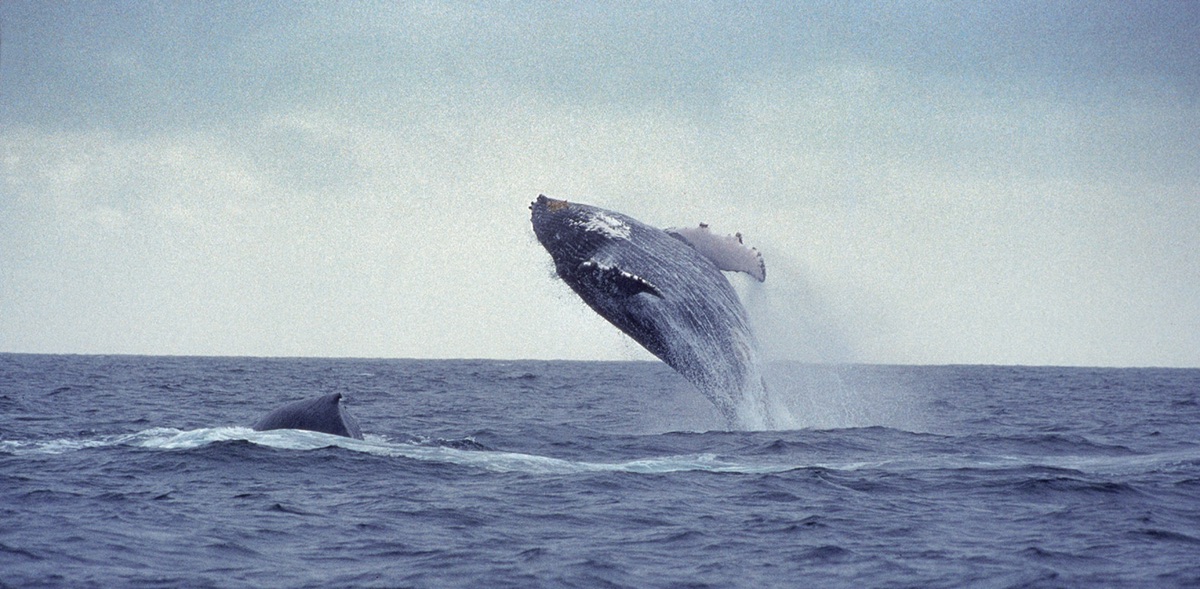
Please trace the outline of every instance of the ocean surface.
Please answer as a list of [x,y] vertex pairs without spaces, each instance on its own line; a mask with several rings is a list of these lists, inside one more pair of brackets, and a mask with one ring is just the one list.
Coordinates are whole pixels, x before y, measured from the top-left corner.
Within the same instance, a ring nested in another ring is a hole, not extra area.
[[[960,366],[772,365],[768,381],[787,430],[729,432],[706,400],[665,365],[650,362],[292,359],[26,355],[0,354],[0,587],[1175,587],[1200,586],[1200,370]],[[245,426],[282,403],[331,392],[345,392],[367,438],[362,441],[297,431],[254,432]]]

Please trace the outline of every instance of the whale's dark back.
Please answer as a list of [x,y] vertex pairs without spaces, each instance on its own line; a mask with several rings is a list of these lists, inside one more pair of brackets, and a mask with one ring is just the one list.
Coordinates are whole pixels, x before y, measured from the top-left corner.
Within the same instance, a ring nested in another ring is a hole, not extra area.
[[252,425],[253,429],[260,431],[280,429],[295,429],[319,432],[358,439],[362,439],[362,434],[356,419],[341,406],[342,393],[333,393],[318,397],[289,403],[267,414]]

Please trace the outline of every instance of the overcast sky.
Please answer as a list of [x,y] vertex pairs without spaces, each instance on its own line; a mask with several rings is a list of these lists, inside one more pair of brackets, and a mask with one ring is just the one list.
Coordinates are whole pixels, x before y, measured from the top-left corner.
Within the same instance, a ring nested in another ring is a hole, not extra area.
[[762,286],[735,275],[768,357],[840,362],[1200,366],[1200,4],[1188,2],[772,3],[635,2],[197,3],[5,1],[0,9],[0,352],[417,357],[648,359],[649,355],[598,317],[553,276],[550,257],[533,238],[527,206],[539,193],[604,206],[662,227],[707,222],[720,232],[740,231],[765,254],[769,277]]

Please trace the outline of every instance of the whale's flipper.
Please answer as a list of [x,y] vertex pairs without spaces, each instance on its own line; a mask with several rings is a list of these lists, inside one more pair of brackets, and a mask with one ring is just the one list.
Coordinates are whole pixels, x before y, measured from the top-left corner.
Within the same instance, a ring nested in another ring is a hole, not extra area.
[[358,439],[362,439],[362,434],[357,420],[339,404],[343,397],[341,393],[333,393],[318,397],[289,403],[271,412],[253,424],[252,429],[259,431],[282,429],[298,429],[325,433]]
[[626,296],[632,296],[644,292],[662,299],[662,294],[658,287],[641,277],[614,266],[600,264],[590,259],[580,264],[577,270],[577,275],[590,281],[597,286],[607,291]]
[[744,272],[752,276],[760,282],[765,280],[765,265],[760,252],[743,244],[740,233],[733,235],[719,235],[712,232],[707,224],[702,223],[696,228],[666,228],[668,233],[692,246],[696,251],[713,262],[720,270]]

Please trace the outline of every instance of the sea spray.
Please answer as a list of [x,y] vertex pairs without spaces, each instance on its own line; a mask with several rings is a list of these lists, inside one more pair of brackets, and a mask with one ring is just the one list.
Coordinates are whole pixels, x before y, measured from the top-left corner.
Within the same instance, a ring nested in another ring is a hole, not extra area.
[[756,363],[761,375],[764,400],[760,405],[770,415],[765,429],[836,428],[886,425],[914,431],[926,428],[918,411],[912,409],[912,393],[896,382],[847,382],[842,376],[843,369],[854,360],[851,331],[809,283],[787,256],[772,256],[772,281],[769,285],[747,280],[732,281],[748,312],[758,354],[763,360]]

